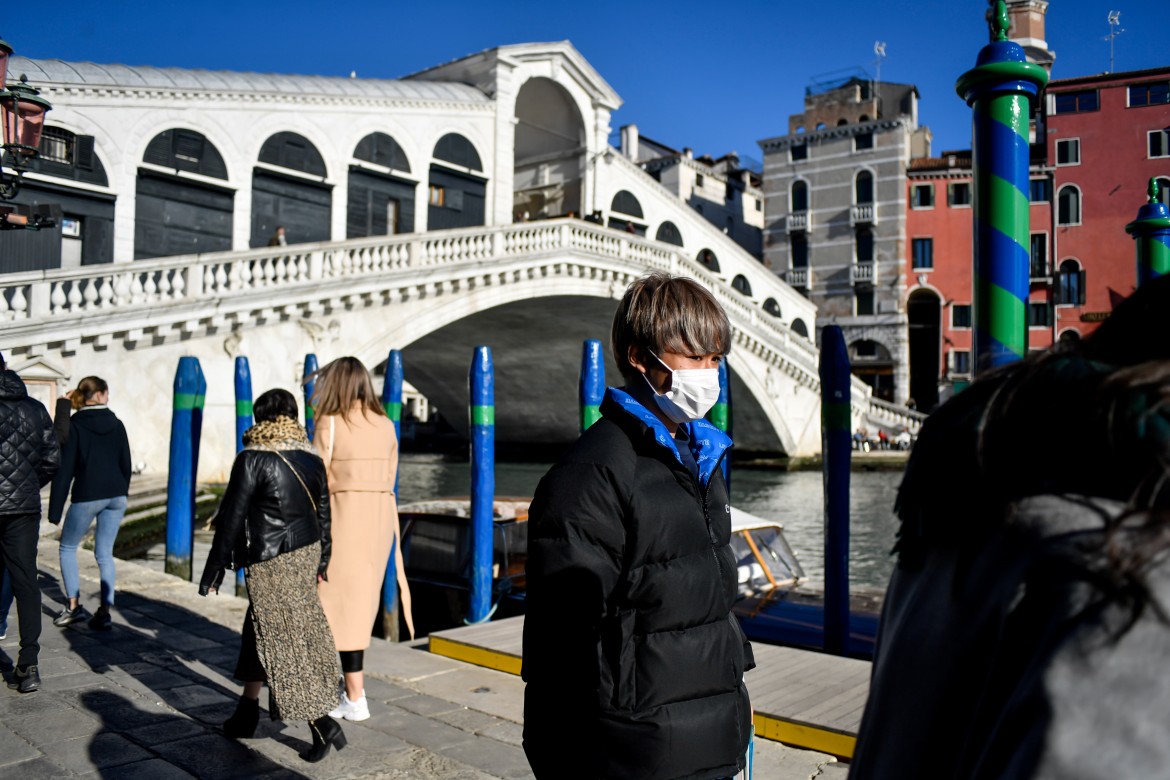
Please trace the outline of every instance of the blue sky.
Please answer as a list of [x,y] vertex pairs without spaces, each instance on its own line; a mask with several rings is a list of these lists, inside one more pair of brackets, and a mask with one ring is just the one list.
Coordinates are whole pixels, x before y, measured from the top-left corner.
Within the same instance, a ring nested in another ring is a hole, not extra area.
[[[823,74],[859,67],[872,72],[876,39],[888,43],[881,80],[914,83],[921,92],[920,121],[933,129],[936,150],[969,147],[969,112],[952,90],[956,78],[972,65],[986,38],[983,16],[987,0],[829,0],[801,3],[790,0],[659,1],[447,0],[228,2],[217,0],[189,3],[130,0],[61,0],[38,15],[10,13],[0,32],[21,56],[216,69],[393,78],[501,44],[569,39],[625,100],[612,125],[636,123],[643,134],[672,146],[718,155],[731,150],[761,159],[757,140],[786,133],[788,114],[801,112],[805,86]],[[1166,43],[1170,20],[1168,0],[1050,0],[1046,38],[1057,55],[1054,79],[1108,71],[1107,12],[1120,9],[1123,32],[1116,40],[1115,71],[1170,65]],[[42,23],[12,23],[33,17]]]

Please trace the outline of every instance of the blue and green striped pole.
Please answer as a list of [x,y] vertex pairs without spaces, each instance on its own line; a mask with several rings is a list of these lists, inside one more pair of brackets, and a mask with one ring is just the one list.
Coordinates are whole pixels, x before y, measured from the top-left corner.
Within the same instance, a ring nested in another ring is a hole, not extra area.
[[[732,410],[729,365],[725,356],[719,363],[718,367],[719,387],[719,396],[717,401],[708,413],[707,418],[712,424],[730,436],[732,436]],[[729,497],[731,488],[730,469],[730,452],[724,459],[722,465],[725,481]]]
[[579,429],[582,434],[601,417],[600,408],[605,392],[605,374],[602,341],[595,339],[584,340],[581,370],[579,378]]
[[470,395],[469,417],[471,440],[470,454],[471,474],[471,505],[470,510],[472,542],[469,613],[466,622],[472,624],[487,621],[491,615],[493,546],[494,470],[494,374],[491,348],[487,346],[476,346],[469,375]]
[[849,631],[850,606],[849,565],[850,527],[851,403],[851,372],[847,350],[841,328],[830,324],[823,329],[819,368],[821,388],[822,458],[824,487],[825,569],[824,624],[824,651],[839,655],[846,654]]
[[[382,394],[382,405],[388,417],[393,423],[396,441],[400,448],[401,436],[402,397],[404,377],[402,352],[393,348],[389,353],[387,361]],[[399,639],[399,595],[394,545],[386,565],[382,592],[383,608],[383,632],[386,639],[396,643]],[[394,492],[396,501],[398,496],[398,473],[397,468],[394,477]],[[397,545],[399,540],[395,539],[393,544]]]
[[[244,448],[243,435],[253,425],[253,412],[252,408],[253,396],[249,362],[246,356],[238,356],[235,360],[235,368],[234,381],[236,412],[236,453],[240,452]],[[244,567],[237,567],[236,576],[236,595],[242,597],[246,595],[246,588],[244,574]]]
[[303,375],[304,379],[304,423],[310,442],[314,435],[314,414],[311,402],[312,396],[315,389],[315,375],[319,369],[317,357],[314,353],[310,353],[305,356]]
[[180,358],[173,385],[173,405],[168,474],[165,572],[190,581],[192,576],[192,564],[194,504],[192,499],[196,472],[197,446],[195,438],[194,410],[203,403],[199,397],[201,373],[198,360],[190,356]]
[[1152,280],[1170,273],[1170,208],[1159,199],[1159,183],[1156,178],[1150,178],[1148,188],[1148,202],[1141,207],[1136,220],[1128,224],[1125,229],[1135,239],[1137,262],[1137,283],[1139,287]]
[[1023,358],[1027,351],[1027,307],[1029,292],[1029,123],[1031,107],[1049,77],[1041,66],[1027,62],[1023,47],[1007,39],[1010,21],[1004,0],[997,0],[991,19],[992,41],[979,53],[976,66],[959,78],[955,90],[973,109],[973,161],[974,177],[973,228],[974,344],[976,373],[981,373]]

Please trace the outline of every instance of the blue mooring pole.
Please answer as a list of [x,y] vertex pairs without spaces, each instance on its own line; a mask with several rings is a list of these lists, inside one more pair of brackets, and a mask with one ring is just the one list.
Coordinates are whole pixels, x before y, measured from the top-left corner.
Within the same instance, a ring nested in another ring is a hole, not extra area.
[[[236,453],[240,452],[243,448],[243,434],[253,425],[253,412],[252,407],[253,397],[249,362],[247,357],[241,356],[235,358],[234,388],[235,392],[236,416]],[[237,567],[236,576],[236,595],[242,597],[246,595],[244,567]]]
[[[388,356],[382,394],[382,403],[386,414],[393,423],[396,441],[400,446],[401,436],[402,397],[404,376],[402,352],[396,349],[390,351]],[[386,639],[395,642],[399,641],[399,596],[395,555],[395,547],[400,541],[395,538],[386,567],[383,585],[383,632]],[[394,492],[396,502],[398,498],[398,473],[397,468],[394,477]]]
[[1139,287],[1156,278],[1170,273],[1170,209],[1161,199],[1157,178],[1150,178],[1148,188],[1148,201],[1139,210],[1137,219],[1126,226],[1126,231],[1135,239],[1137,263],[1137,283]]
[[471,440],[470,455],[471,477],[471,503],[470,510],[472,542],[469,615],[465,622],[472,624],[487,621],[491,616],[493,545],[494,471],[494,375],[491,347],[476,346],[469,375],[470,395],[469,417]]
[[605,392],[605,374],[602,341],[595,339],[584,340],[581,370],[579,378],[579,431],[582,433],[601,417],[600,408]]
[[192,557],[194,508],[192,497],[195,480],[197,449],[193,420],[198,398],[201,373],[198,360],[193,357],[182,357],[179,361],[173,385],[173,407],[168,476],[165,572],[190,581],[192,574]]
[[318,370],[318,362],[317,357],[314,353],[310,353],[305,356],[303,375],[305,379],[304,384],[304,423],[308,437],[312,441],[314,434],[314,414],[311,404],[311,400],[315,387],[315,378],[310,379]]
[[851,372],[846,346],[840,326],[829,325],[823,329],[819,368],[821,387],[822,452],[824,491],[825,565],[824,628],[824,648],[826,652],[844,656],[849,632],[850,606],[849,570],[851,425]]
[[[716,403],[708,413],[707,418],[712,424],[730,436],[732,436],[732,408],[729,366],[725,356],[719,363],[719,397]],[[731,494],[730,461],[730,453],[722,461],[722,467],[729,498]]]

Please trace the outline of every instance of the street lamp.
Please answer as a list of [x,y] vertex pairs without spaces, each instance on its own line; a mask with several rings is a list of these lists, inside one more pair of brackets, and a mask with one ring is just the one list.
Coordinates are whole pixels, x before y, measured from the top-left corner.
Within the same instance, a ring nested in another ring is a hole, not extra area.
[[[45,114],[51,109],[51,104],[39,95],[39,91],[27,83],[27,77],[22,75],[19,83],[13,84],[0,91],[0,141],[2,141],[3,157],[0,167],[0,199],[9,200],[15,197],[19,189],[24,168],[28,161],[37,156],[44,125]],[[7,84],[8,59],[14,51],[10,45],[0,39],[0,85]],[[5,170],[6,165],[13,169],[14,175]]]

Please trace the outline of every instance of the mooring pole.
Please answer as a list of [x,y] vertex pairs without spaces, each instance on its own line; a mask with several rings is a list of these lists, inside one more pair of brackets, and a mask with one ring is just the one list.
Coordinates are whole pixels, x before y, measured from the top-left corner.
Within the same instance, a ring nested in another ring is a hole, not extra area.
[[303,372],[304,380],[303,384],[304,400],[304,423],[308,437],[312,441],[314,434],[314,415],[311,401],[315,386],[315,375],[318,370],[318,363],[317,356],[313,353],[308,353],[305,358]]
[[192,574],[192,562],[194,507],[192,498],[197,450],[195,439],[196,429],[193,423],[201,375],[198,359],[189,356],[180,358],[173,385],[173,405],[168,474],[165,572],[190,581]]
[[[717,401],[706,416],[710,422],[722,431],[732,437],[732,407],[729,366],[726,356],[718,364],[719,390],[719,396]],[[730,461],[730,452],[724,459],[722,465],[725,481],[729,498],[731,494]]]
[[850,614],[849,556],[850,536],[851,390],[851,374],[848,354],[841,328],[832,324],[823,328],[819,370],[821,385],[822,461],[824,487],[825,570],[824,624],[824,650],[840,656],[846,654]]
[[1029,122],[1032,104],[1049,77],[1041,66],[1027,62],[1023,47],[1007,39],[1010,21],[1004,0],[997,0],[991,19],[992,41],[979,52],[976,67],[959,77],[955,90],[973,109],[973,163],[974,183],[973,216],[974,365],[978,374],[1023,358],[1027,350],[1027,307],[1029,292]]
[[1133,236],[1136,247],[1137,269],[1137,283],[1139,287],[1147,282],[1164,275],[1170,274],[1170,208],[1159,199],[1159,183],[1156,178],[1150,178],[1148,188],[1148,202],[1139,209],[1137,219],[1126,226],[1126,232]]
[[581,370],[579,378],[579,431],[582,433],[601,417],[600,408],[605,392],[605,374],[602,341],[595,339],[584,340]]
[[[234,384],[236,411],[236,453],[240,452],[244,448],[243,435],[253,424],[253,412],[252,407],[253,397],[249,362],[247,357],[239,356],[235,360]],[[236,595],[241,597],[246,596],[246,588],[244,574],[244,569],[241,565],[236,571]]]
[[[382,394],[382,402],[384,410],[394,426],[395,440],[400,456],[402,401],[404,376],[402,354],[400,350],[393,349],[389,352],[386,368]],[[383,608],[383,633],[386,639],[393,642],[399,642],[399,594],[395,559],[397,546],[401,541],[396,537],[393,542],[390,555],[386,565],[382,592]],[[398,495],[398,471],[397,466],[394,476],[394,499],[397,505]]]
[[469,377],[470,391],[469,425],[471,436],[470,460],[471,470],[471,502],[470,511],[472,538],[471,574],[469,615],[465,622],[470,624],[484,622],[491,616],[493,546],[494,524],[493,518],[494,498],[494,374],[491,348],[487,346],[476,346]]

